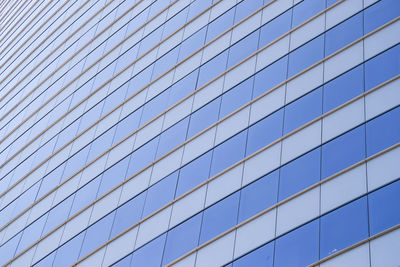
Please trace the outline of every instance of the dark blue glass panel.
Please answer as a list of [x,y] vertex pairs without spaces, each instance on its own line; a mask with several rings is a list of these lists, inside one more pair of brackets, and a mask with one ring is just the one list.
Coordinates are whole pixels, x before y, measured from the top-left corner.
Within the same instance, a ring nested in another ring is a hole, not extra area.
[[77,192],[75,195],[70,214],[74,214],[96,199],[96,194],[97,196],[98,189],[100,182],[100,177],[96,177],[96,178],[84,186],[79,190]]
[[198,70],[195,70],[176,83],[172,86],[171,85],[170,92],[168,102],[168,108],[191,93],[196,87],[196,83],[198,74]]
[[296,5],[293,9],[293,23],[292,27],[295,27],[313,16],[324,9],[325,9],[325,1],[317,0],[305,0]]
[[358,13],[358,14],[341,23],[333,28],[327,31],[325,37],[326,39],[325,56],[327,56],[338,50],[348,44],[359,38],[363,35],[363,13]]
[[243,19],[255,11],[263,5],[263,1],[261,0],[243,0],[243,1],[239,3],[236,7],[235,18],[234,22],[235,24]]
[[182,120],[165,131],[160,135],[160,139],[157,151],[156,159],[163,155],[165,154],[185,141],[188,127],[189,119],[187,116],[186,118]]
[[[302,46],[293,51],[289,55],[289,68],[288,73],[289,77],[293,76],[303,70],[322,59],[323,59],[324,55],[324,36],[319,36]],[[319,3],[323,1],[317,0]]]
[[179,179],[177,187],[177,191],[176,196],[179,196],[193,188],[198,185],[209,177],[209,173],[210,169],[212,152],[210,151],[186,165],[180,171]]
[[365,158],[365,134],[364,125],[357,128],[333,140],[326,144],[322,148],[322,179],[327,177],[352,165]]
[[391,49],[373,58],[365,63],[365,84],[366,90],[372,89],[382,83],[399,74],[400,74],[400,44]]
[[111,189],[119,184],[125,179],[125,175],[128,167],[130,158],[126,157],[105,171],[102,176],[100,185],[99,190],[97,196],[101,196]]
[[289,31],[291,27],[292,9],[290,9],[261,27],[260,32],[259,48],[263,47],[284,34]]
[[397,181],[376,191],[370,194],[368,198],[369,205],[370,234],[374,235],[387,229],[400,223],[400,181]]
[[274,244],[275,243],[271,242],[254,251],[253,251],[249,254],[237,260],[233,263],[233,267],[250,267],[248,266],[255,267],[272,267],[273,265]]
[[142,116],[140,121],[140,125],[143,125],[161,113],[166,109],[168,101],[169,91],[167,90],[155,97],[144,105],[143,110]]
[[248,138],[246,151],[246,155],[249,155],[274,141],[282,136],[283,114],[283,108],[272,114],[253,125],[249,128],[248,133]]
[[146,191],[137,196],[121,206],[117,209],[111,233],[111,238],[125,230],[137,222],[142,218],[142,213],[146,195]]
[[167,177],[158,182],[149,188],[147,193],[145,205],[143,215],[145,217],[155,211],[162,207],[166,204],[174,199],[175,192],[178,175],[178,172],[174,172]]
[[364,24],[365,34],[370,32],[400,15],[400,2],[397,0],[382,0],[384,1],[379,1],[375,4],[368,8],[364,12],[365,20]]
[[294,130],[311,121],[322,114],[322,86],[304,96],[291,103],[285,107],[284,132],[286,134]]
[[116,263],[110,266],[117,267],[129,267],[131,262],[132,256],[132,254],[124,258]]
[[52,230],[57,226],[63,222],[68,218],[69,213],[72,203],[74,194],[63,201],[51,210],[50,211],[47,217],[46,225],[45,226],[43,232],[43,234],[47,233],[51,230]]
[[279,187],[279,201],[283,200],[296,193],[320,181],[320,175],[321,153],[320,148],[318,148],[300,157],[289,163],[281,168]]
[[285,80],[287,76],[287,71],[288,57],[286,56],[267,67],[262,70],[255,75],[255,81],[254,88],[253,99],[277,85]]
[[164,245],[165,244],[166,234],[165,234],[161,236],[148,243],[133,253],[132,259],[131,266],[138,266],[155,267],[159,267],[161,263]]
[[[204,43],[207,31],[207,27],[203,27],[202,29],[197,32],[181,43],[180,53],[179,54],[178,61],[180,61],[190,55],[204,45]],[[204,2],[202,1],[195,1],[198,2]]]
[[259,35],[259,31],[257,30],[235,44],[229,48],[229,56],[227,66],[228,69],[257,50],[258,44]]
[[85,256],[98,247],[108,240],[112,226],[113,220],[114,220],[115,212],[112,212],[88,228],[86,231],[85,237],[82,246],[79,259]]
[[202,214],[198,214],[183,223],[172,229],[168,233],[165,248],[163,260],[163,266],[178,258],[191,250],[196,247],[198,243],[199,235],[201,224],[201,220]]
[[212,160],[210,177],[211,177],[242,159],[245,153],[246,139],[246,131],[243,131],[215,148],[214,151]]
[[126,177],[129,177],[149,164],[154,161],[155,156],[159,137],[156,137],[141,147],[132,154],[131,157]]
[[65,267],[69,266],[77,260],[78,260],[79,253],[84,236],[85,232],[82,232],[66,243],[57,250],[55,258],[53,264],[53,266],[65,266]]
[[222,118],[231,113],[251,100],[252,89],[253,85],[253,78],[250,78],[241,83],[230,90],[224,94],[223,93],[220,111],[219,118]]
[[118,142],[123,138],[127,136],[136,129],[138,128],[141,115],[142,109],[139,109],[132,113],[124,119],[118,123],[115,134],[114,138],[113,143],[114,144]]
[[323,103],[324,113],[329,111],[357,96],[363,93],[364,89],[363,65],[357,67],[329,82],[324,85]]
[[367,203],[366,196],[360,199],[346,205],[326,215],[321,218],[321,258],[325,257],[349,246],[368,237],[368,226]]
[[207,36],[206,41],[207,43],[219,35],[233,25],[234,21],[234,19],[235,9],[233,8],[227,12],[222,15],[216,19],[208,25]]
[[272,173],[265,176],[251,184],[242,189],[241,194],[240,200],[239,215],[239,223],[247,219],[271,206],[276,203],[277,199],[278,185],[279,172],[277,171]]
[[225,51],[220,54],[209,61],[200,67],[199,77],[198,79],[197,88],[201,87],[202,86],[213,79],[226,70],[226,66],[228,55],[228,51]]
[[198,110],[192,114],[191,114],[188,132],[188,137],[186,138],[189,138],[193,136],[206,128],[218,120],[218,116],[220,107],[221,97],[219,97]]
[[235,225],[237,221],[237,217],[239,200],[239,192],[238,192],[226,198],[205,210],[203,216],[203,221],[200,236],[200,244],[201,244],[229,229]]
[[276,240],[275,255],[275,267],[285,267],[289,266],[294,267],[301,267],[306,266],[318,260],[319,254],[319,225],[317,219],[287,234]]
[[367,143],[367,156],[370,156],[391,146],[399,142],[400,140],[400,108],[398,107],[378,117],[367,123],[366,127]]

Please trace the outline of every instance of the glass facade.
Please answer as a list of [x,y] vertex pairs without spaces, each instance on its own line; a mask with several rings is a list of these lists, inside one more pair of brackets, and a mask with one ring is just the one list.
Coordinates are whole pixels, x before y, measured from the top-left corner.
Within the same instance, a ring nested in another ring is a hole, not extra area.
[[0,2],[0,208],[0,266],[230,266],[399,266],[400,220],[400,1],[393,0],[149,0],[25,1],[17,0]]

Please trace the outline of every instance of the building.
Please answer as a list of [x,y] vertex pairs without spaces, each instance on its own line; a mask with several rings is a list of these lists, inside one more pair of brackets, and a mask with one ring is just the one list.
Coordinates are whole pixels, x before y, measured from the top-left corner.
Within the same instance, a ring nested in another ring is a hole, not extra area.
[[0,3],[0,235],[0,265],[11,266],[231,266],[399,266],[400,218],[400,80],[400,2],[396,0],[167,0],[4,1]]

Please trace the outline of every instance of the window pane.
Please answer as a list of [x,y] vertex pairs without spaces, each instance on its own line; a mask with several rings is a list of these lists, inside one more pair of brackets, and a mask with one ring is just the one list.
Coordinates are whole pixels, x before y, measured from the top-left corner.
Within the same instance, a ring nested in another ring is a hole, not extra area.
[[192,114],[191,114],[188,133],[188,138],[192,137],[193,136],[206,128],[218,120],[219,109],[220,107],[221,98],[219,97],[206,105]]
[[367,156],[370,156],[391,146],[399,142],[400,140],[400,108],[398,107],[378,117],[367,123],[366,127],[367,135]]
[[334,174],[335,173],[365,158],[365,134],[364,125],[357,128],[333,140],[326,144],[322,148],[322,179]]
[[180,121],[165,131],[160,135],[160,139],[157,151],[156,159],[163,155],[170,151],[174,148],[183,143],[186,139],[186,135],[189,121],[189,117],[186,117],[186,118]]
[[223,93],[220,111],[219,118],[222,118],[231,113],[251,100],[252,89],[253,85],[253,78],[250,78],[241,83],[230,90],[224,94]]
[[[319,36],[302,46],[298,48],[289,54],[289,68],[288,73],[290,77],[296,74],[310,66],[320,60],[324,57],[324,36]],[[318,0],[319,2],[323,1]]]
[[360,199],[350,203],[326,215],[321,218],[321,258],[325,257],[349,246],[368,237],[368,224],[367,205],[366,196]]
[[359,38],[363,35],[363,12],[356,15],[343,22],[331,29],[327,31],[326,35],[326,39],[325,56],[327,56],[340,49],[346,45]]
[[300,127],[306,123],[321,115],[322,113],[322,87],[321,87],[296,100],[285,107],[284,132],[286,134]]
[[365,82],[366,90],[372,89],[374,87],[382,83],[399,74],[400,74],[400,45],[397,45],[389,50],[373,58],[365,63]]
[[211,167],[211,172],[210,177],[211,177],[232,165],[240,160],[244,157],[245,148],[246,144],[246,131],[243,131],[215,148],[214,150],[212,162]]
[[368,198],[369,204],[369,212],[371,235],[374,235],[400,223],[400,181],[396,181],[396,182],[382,188],[370,194]]
[[226,66],[228,55],[228,51],[225,51],[220,54],[209,61],[200,67],[200,71],[197,86],[197,89],[213,79],[226,70]]
[[285,80],[287,76],[287,70],[288,58],[289,57],[285,56],[256,74],[254,88],[253,99],[257,97],[266,92]]
[[261,27],[260,31],[260,35],[259,48],[261,48],[268,44],[282,35],[289,31],[291,27],[292,9],[290,9]]
[[208,43],[208,42],[216,37],[233,25],[234,15],[235,11],[234,7],[227,12],[222,15],[216,19],[208,25],[206,42]]
[[143,246],[133,253],[132,259],[131,266],[138,266],[155,267],[159,267],[161,264],[163,250],[165,242],[166,235],[165,234],[161,236]]
[[323,105],[324,109],[324,113],[329,111],[344,103],[357,96],[363,93],[364,82],[363,71],[363,66],[361,65],[340,76],[324,85],[324,95],[323,93],[324,100]]
[[241,194],[240,200],[239,215],[239,223],[262,211],[276,203],[277,199],[278,183],[279,173],[280,172],[276,171],[272,173],[265,176],[251,184],[242,189]]
[[248,133],[248,139],[247,143],[246,156],[251,154],[272,142],[282,136],[283,114],[283,108],[272,114],[253,125],[249,128]]
[[321,150],[318,148],[314,150],[289,163],[281,168],[279,187],[279,201],[283,200],[296,193],[320,181],[320,156]]
[[257,50],[259,34],[259,31],[257,30],[235,44],[230,47],[229,50],[229,56],[228,61],[227,68],[229,68],[240,61],[248,56]]
[[382,1],[379,1],[375,4],[365,10],[365,20],[364,24],[365,30],[365,34],[370,32],[400,15],[400,2],[397,0],[386,0]]
[[179,196],[193,188],[198,185],[209,177],[209,173],[210,169],[212,152],[210,151],[198,158],[188,164],[182,168],[179,175],[179,179],[178,183],[176,196]]
[[193,249],[197,246],[201,224],[201,220],[202,214],[198,214],[192,218],[176,227],[172,229],[168,232],[165,248],[163,260],[163,266],[167,264]]
[[293,8],[293,27],[295,27],[305,21],[325,8],[325,1],[317,0],[304,0]]
[[272,267],[273,265],[273,261],[274,243],[272,242],[267,244],[245,256],[237,260],[233,263],[233,267]]
[[286,266],[297,267],[295,266],[301,267],[306,266],[318,260],[319,252],[319,227],[318,222],[319,221],[315,220],[287,234],[276,240],[275,257],[275,267],[288,267]]
[[53,264],[53,266],[65,266],[65,267],[69,266],[77,260],[78,260],[78,257],[81,246],[84,236],[84,231],[77,236],[72,239],[59,248],[58,248]]
[[201,244],[211,239],[221,233],[229,229],[235,225],[237,221],[237,216],[239,200],[239,192],[238,192],[230,196],[217,203],[204,211],[203,220],[200,237],[200,244]]

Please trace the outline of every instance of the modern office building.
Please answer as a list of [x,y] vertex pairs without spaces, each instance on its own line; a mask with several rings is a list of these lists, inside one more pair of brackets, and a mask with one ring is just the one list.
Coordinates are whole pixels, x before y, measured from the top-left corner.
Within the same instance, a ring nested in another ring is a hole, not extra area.
[[0,7],[0,266],[123,266],[146,267],[161,266],[204,267],[221,266],[238,267],[347,266],[400,267],[400,0],[36,0],[2,0]]

